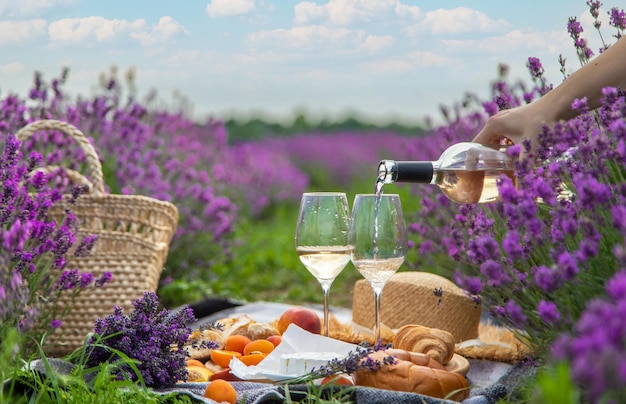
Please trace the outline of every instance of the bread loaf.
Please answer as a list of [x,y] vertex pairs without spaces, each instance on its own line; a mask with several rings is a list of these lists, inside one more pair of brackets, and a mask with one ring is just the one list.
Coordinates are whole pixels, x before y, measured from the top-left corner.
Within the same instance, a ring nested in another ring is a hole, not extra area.
[[444,330],[411,324],[401,327],[397,332],[393,341],[393,347],[409,351],[423,353],[431,357],[444,365],[448,363],[453,357],[455,350],[455,342],[452,334]]
[[222,326],[222,336],[226,339],[231,335],[242,335],[247,337],[252,340],[261,339],[265,339],[270,336],[276,335],[280,335],[279,331],[272,325],[265,323],[258,323],[247,315],[243,314],[236,317],[224,318],[215,322]]
[[219,332],[212,330],[197,330],[192,332],[188,339],[187,343],[182,348],[187,351],[188,355],[191,359],[196,359],[204,362],[210,359],[210,356],[212,351],[211,347],[215,349],[221,349],[224,347],[225,341],[223,337]]
[[[457,401],[461,401],[469,396],[469,385],[465,377],[459,374],[447,371],[441,364],[424,354],[410,353],[406,351],[392,349],[385,351],[378,351],[370,354],[369,358],[382,362],[390,354],[397,357],[397,363],[383,366],[377,370],[370,370],[364,369],[356,371],[352,376],[356,385],[366,386],[390,390],[416,393],[438,398],[445,398]],[[399,355],[397,351],[405,353]]]

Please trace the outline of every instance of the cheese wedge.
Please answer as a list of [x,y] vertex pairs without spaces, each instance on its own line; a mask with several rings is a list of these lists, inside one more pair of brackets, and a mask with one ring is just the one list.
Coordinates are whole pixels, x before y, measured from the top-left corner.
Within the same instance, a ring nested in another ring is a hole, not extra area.
[[285,354],[281,355],[280,360],[280,373],[285,375],[294,376],[300,376],[310,372],[328,364],[329,361],[333,359],[342,359],[341,355],[335,353],[325,352],[297,352],[299,353]]

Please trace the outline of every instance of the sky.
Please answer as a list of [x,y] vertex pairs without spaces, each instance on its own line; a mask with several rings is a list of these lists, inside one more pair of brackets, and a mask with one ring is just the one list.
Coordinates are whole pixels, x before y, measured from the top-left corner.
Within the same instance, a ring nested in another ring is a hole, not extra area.
[[[130,70],[135,72],[135,88],[141,97],[156,89],[162,104],[176,107],[182,98],[192,106],[187,113],[197,119],[260,116],[272,119],[290,119],[295,112],[305,112],[311,116],[337,120],[349,113],[370,121],[420,123],[427,115],[437,121],[440,105],[451,106],[469,92],[486,98],[501,62],[509,66],[511,80],[529,80],[526,64],[528,57],[538,57],[544,65],[546,78],[557,85],[562,79],[557,60],[560,54],[567,58],[568,73],[580,67],[566,27],[570,16],[581,22],[592,49],[600,48],[599,36],[593,25],[585,0],[533,0],[519,1],[485,0],[448,1],[434,0],[176,0],[0,0],[0,96],[15,92],[26,97],[36,70],[48,81],[58,77],[64,66],[70,68],[65,90],[73,96],[93,96],[102,74],[115,69],[122,78]],[[602,35],[609,43],[614,40],[607,13],[611,7],[625,8],[621,0],[605,1],[600,13]]]

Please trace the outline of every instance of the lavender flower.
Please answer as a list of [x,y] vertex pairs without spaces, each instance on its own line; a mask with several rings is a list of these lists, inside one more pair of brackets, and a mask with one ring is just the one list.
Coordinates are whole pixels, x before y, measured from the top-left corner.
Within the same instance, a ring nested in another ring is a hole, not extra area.
[[[4,338],[8,329],[17,328],[24,337],[20,343],[24,355],[28,355],[33,348],[29,337],[40,340],[43,333],[59,327],[61,322],[50,303],[56,300],[61,292],[72,290],[73,297],[79,293],[81,288],[92,282],[92,274],[81,274],[76,270],[61,273],[66,261],[66,255],[74,245],[76,228],[70,211],[64,224],[60,226],[49,218],[48,210],[62,198],[60,192],[48,186],[47,177],[40,173],[33,174],[42,159],[40,153],[30,152],[27,159],[23,159],[21,143],[12,135],[2,135],[4,145],[0,159],[0,298],[2,302],[0,313],[0,341]],[[16,106],[12,97],[2,103],[10,111]],[[5,128],[11,120],[5,116]]]
[[[440,194],[420,187],[415,189],[423,203],[422,210],[415,215],[413,228],[420,229],[416,248],[421,248],[422,239],[428,240],[427,246],[420,250],[419,265],[432,263],[434,271],[450,267],[456,282],[470,294],[480,293],[481,300],[487,311],[513,329],[524,328],[519,337],[533,348],[539,357],[545,356],[550,345],[560,334],[572,331],[590,299],[604,293],[603,282],[614,274],[617,262],[626,261],[626,247],[622,244],[626,232],[626,187],[623,180],[626,161],[626,101],[623,89],[607,88],[603,90],[602,106],[591,112],[586,99],[575,100],[571,107],[579,114],[577,118],[543,127],[537,147],[531,151],[529,142],[509,148],[510,154],[518,156],[523,147],[530,157],[516,163],[514,179],[504,177],[498,185],[500,201],[489,206],[437,205]],[[521,105],[552,86],[536,81],[534,88],[510,85],[502,79],[493,84],[492,100],[479,103],[480,118],[471,110],[432,132],[432,136],[420,139],[414,159],[428,159],[424,151],[447,142],[468,141],[492,111],[485,115],[485,105]],[[582,27],[575,17],[568,21],[568,29],[583,64],[593,54],[587,47]],[[543,67],[538,59],[529,57],[528,66],[533,79],[543,78]],[[597,14],[600,3],[588,2],[593,16]],[[621,13],[613,10],[614,20],[620,20]]]
[[556,323],[560,320],[561,316],[557,306],[554,302],[547,301],[542,299],[538,304],[537,311],[541,319],[547,323],[552,324]]
[[613,7],[609,12],[610,20],[609,24],[617,29],[617,34],[614,36],[618,39],[621,37],[626,29],[626,13],[624,10],[620,10],[616,7]]
[[[138,299],[133,303],[134,308],[127,316],[121,307],[114,307],[114,313],[103,319],[96,320],[93,336],[89,339],[86,349],[88,366],[95,366],[104,362],[112,362],[119,359],[109,348],[118,350],[139,362],[137,366],[146,385],[152,387],[172,387],[179,381],[186,380],[186,351],[182,348],[191,332],[190,326],[195,320],[192,310],[187,307],[174,313],[166,309],[160,310],[157,295],[152,292],[145,292],[142,298]],[[138,380],[138,375],[134,374],[129,364],[122,364],[116,374],[119,379]]]
[[108,283],[112,280],[112,275],[109,271],[105,272],[95,281],[95,286],[97,287],[101,287]]
[[565,334],[554,343],[552,350],[555,359],[571,362],[572,376],[575,381],[585,391],[586,398],[594,402],[606,402],[611,399],[621,402],[626,396],[626,348],[623,342],[626,338],[626,326],[623,320],[626,306],[626,270],[620,270],[607,282],[606,291],[606,298],[592,300],[581,316],[573,332],[569,335]]

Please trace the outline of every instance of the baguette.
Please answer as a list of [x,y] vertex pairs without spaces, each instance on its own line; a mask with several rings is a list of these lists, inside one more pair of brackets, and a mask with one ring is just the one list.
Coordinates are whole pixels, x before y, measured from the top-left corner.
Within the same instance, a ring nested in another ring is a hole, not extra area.
[[411,392],[438,398],[444,398],[457,401],[461,401],[469,396],[469,384],[466,378],[459,374],[447,371],[441,364],[424,354],[412,353],[404,350],[390,349],[385,351],[378,351],[370,354],[369,358],[382,362],[389,355],[397,357],[397,363],[383,366],[377,370],[360,369],[352,374],[355,384],[365,386],[396,391]]

